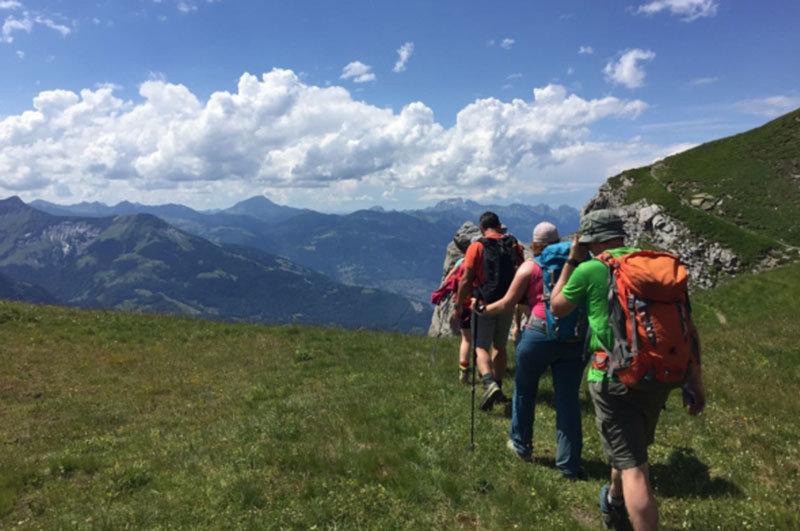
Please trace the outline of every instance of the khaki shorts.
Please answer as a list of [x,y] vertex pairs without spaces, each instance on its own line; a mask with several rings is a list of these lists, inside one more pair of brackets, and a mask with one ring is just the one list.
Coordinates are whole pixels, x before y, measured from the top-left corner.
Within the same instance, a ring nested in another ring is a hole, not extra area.
[[648,462],[647,447],[654,442],[655,430],[659,415],[673,387],[657,384],[652,385],[652,389],[644,390],[630,388],[619,382],[609,381],[589,382],[589,389],[595,409],[596,421],[605,453],[612,467],[621,470],[636,467]]
[[475,324],[477,327],[477,334],[476,347],[490,352],[493,344],[497,348],[504,348],[508,340],[509,333],[513,320],[514,310],[505,313],[487,316],[488,315],[476,315]]

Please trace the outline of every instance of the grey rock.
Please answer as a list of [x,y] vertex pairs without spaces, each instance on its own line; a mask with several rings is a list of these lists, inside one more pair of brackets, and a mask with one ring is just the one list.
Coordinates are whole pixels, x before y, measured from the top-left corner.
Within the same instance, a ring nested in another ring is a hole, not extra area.
[[481,236],[480,230],[478,228],[472,221],[466,221],[457,231],[453,238],[453,242],[463,255],[472,241]]
[[[638,215],[638,223],[646,227],[652,227],[654,220],[657,215],[661,210],[660,205],[655,204],[649,205],[639,210]],[[663,215],[661,218],[663,219]]]
[[699,194],[694,194],[690,200],[690,204],[695,207],[700,208],[706,211],[713,210],[717,205],[722,202],[710,194],[704,193],[697,193]]

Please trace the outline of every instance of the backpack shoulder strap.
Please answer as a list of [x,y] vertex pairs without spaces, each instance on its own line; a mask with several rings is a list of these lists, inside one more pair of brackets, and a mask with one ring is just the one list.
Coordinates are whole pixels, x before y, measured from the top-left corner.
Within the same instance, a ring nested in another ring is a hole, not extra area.
[[604,263],[610,267],[617,261],[609,252],[604,252],[594,257],[594,258]]

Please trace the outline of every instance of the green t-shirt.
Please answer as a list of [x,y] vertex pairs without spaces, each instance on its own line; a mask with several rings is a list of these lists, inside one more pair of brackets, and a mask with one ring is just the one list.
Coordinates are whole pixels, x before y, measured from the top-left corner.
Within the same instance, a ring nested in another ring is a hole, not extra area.
[[[609,269],[601,260],[593,259],[580,264],[573,272],[563,289],[562,294],[566,300],[573,304],[578,305],[585,303],[588,320],[592,331],[589,347],[592,352],[603,349],[603,344],[609,347],[613,346],[613,332],[608,321],[608,303]],[[633,252],[639,251],[639,248],[627,247],[621,247],[607,250],[614,258]]]

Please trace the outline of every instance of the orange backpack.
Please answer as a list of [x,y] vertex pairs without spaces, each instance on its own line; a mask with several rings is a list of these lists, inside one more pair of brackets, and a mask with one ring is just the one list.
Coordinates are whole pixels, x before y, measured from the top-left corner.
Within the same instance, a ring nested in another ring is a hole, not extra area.
[[644,381],[654,380],[678,386],[686,382],[690,374],[692,358],[699,358],[699,342],[691,317],[691,311],[687,290],[687,273],[677,257],[671,254],[645,250],[630,253],[614,259],[608,252],[596,256],[609,267],[609,323],[614,333],[613,347],[604,346],[608,361],[608,376],[616,374],[621,382],[630,387]]

